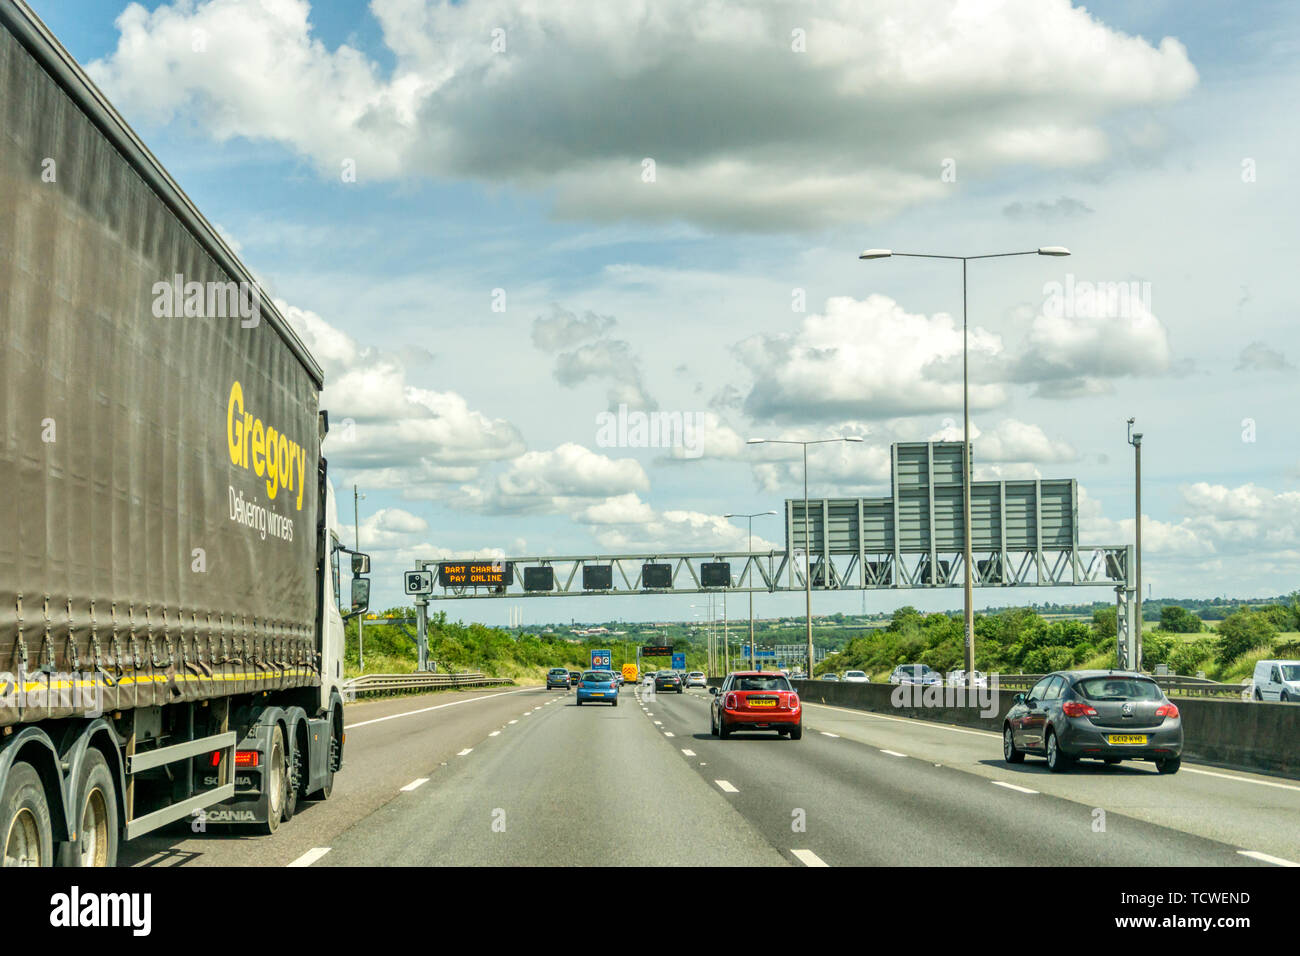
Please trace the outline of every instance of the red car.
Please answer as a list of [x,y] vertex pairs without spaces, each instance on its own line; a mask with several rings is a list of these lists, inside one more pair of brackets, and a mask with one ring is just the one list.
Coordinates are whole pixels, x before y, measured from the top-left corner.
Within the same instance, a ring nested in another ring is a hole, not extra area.
[[711,688],[711,733],[724,739],[734,730],[774,730],[779,734],[797,740],[802,738],[802,711],[798,696],[782,673],[746,671],[729,674],[720,688]]

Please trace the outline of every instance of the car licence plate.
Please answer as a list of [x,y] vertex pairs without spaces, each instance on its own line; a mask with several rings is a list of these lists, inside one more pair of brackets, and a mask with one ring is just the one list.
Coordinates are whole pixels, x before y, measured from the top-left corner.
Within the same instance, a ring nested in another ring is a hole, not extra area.
[[767,699],[750,699],[748,702],[751,707],[775,707],[777,702],[775,700]]
[[1145,745],[1147,742],[1147,735],[1118,734],[1110,734],[1107,739],[1110,745]]
[[603,692],[593,692],[592,696],[601,697],[605,696]]

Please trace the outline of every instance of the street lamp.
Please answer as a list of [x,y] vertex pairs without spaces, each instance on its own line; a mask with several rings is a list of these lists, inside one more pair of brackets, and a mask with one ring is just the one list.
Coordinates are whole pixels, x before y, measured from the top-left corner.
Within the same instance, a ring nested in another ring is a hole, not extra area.
[[847,442],[863,442],[860,436],[843,436],[835,438],[808,441],[753,438],[747,440],[747,444],[790,444],[799,445],[803,447],[804,493],[805,569],[807,655],[808,661],[807,676],[810,681],[813,677],[813,643],[811,617],[811,560],[810,523],[807,482],[807,449],[809,445],[842,441]]
[[[756,670],[754,638],[753,593],[752,588],[749,592],[749,634],[750,666],[751,670]],[[748,522],[748,550],[752,553],[752,518],[760,516],[774,516],[778,512],[772,511],[742,514],[736,513],[725,514],[723,518],[745,518]]]
[[897,256],[934,259],[957,260],[962,261],[963,308],[963,532],[965,663],[967,681],[972,687],[974,680],[974,634],[971,496],[970,484],[972,474],[970,440],[968,369],[967,272],[967,263],[972,260],[1031,255],[1062,257],[1071,255],[1064,246],[1044,246],[1031,251],[971,256],[952,256],[895,252],[888,249],[869,249],[860,254],[859,259],[872,260]]
[[1134,672],[1140,669],[1142,661],[1142,611],[1141,538],[1141,445],[1143,434],[1133,432],[1134,418],[1130,417],[1127,421],[1128,429],[1128,443],[1134,447],[1135,463],[1135,600],[1134,606],[1135,618],[1134,632],[1130,635],[1131,659],[1127,664]]

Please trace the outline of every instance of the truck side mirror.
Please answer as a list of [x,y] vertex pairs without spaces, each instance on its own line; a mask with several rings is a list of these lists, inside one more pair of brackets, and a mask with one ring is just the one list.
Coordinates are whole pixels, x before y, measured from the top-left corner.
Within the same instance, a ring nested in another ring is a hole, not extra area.
[[358,553],[354,552],[351,556],[352,575],[356,576],[367,575],[370,571],[370,558],[368,554]]
[[354,577],[351,582],[351,614],[359,614],[368,609],[370,591],[370,582],[368,578]]

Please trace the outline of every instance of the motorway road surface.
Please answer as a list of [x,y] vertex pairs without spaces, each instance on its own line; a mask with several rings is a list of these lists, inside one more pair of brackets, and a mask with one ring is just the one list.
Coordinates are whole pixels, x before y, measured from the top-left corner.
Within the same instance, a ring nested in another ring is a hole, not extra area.
[[792,742],[769,734],[739,734],[725,741],[710,736],[707,693],[649,695],[625,687],[618,707],[574,704],[572,692],[521,689],[446,693],[348,705],[346,762],[329,801],[308,804],[272,838],[229,828],[194,835],[185,827],[170,828],[123,846],[121,863],[140,865],[926,865],[1284,865],[1300,859],[1300,782],[1188,764],[1175,776],[1158,776],[1151,764],[1080,764],[1072,774],[1053,775],[1034,757],[1018,767],[1004,764],[997,734],[806,703],[804,739]]

